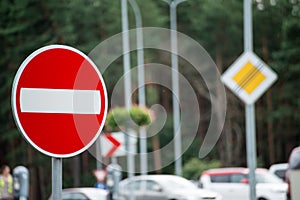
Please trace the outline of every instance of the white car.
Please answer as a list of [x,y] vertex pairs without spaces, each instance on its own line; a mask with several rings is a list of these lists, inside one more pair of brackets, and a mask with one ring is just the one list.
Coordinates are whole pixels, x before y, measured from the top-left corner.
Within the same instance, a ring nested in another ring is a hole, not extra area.
[[[214,169],[208,170],[203,172],[200,178],[200,183],[203,188],[208,189],[215,191],[219,193],[223,196],[224,200],[250,200],[249,188],[249,184],[248,174],[249,170],[246,168],[220,168],[218,169]],[[257,200],[286,200],[287,184],[283,182],[280,178],[268,172],[268,169],[256,169],[256,194]]]
[[[106,190],[101,189],[97,188],[86,188],[82,187],[84,188],[71,188],[63,189],[62,192],[62,200],[109,200],[109,192]],[[52,200],[52,196],[50,196],[49,200]]]
[[218,193],[207,190],[198,188],[192,183],[186,179],[178,176],[172,175],[146,175],[142,176],[136,176],[129,179],[126,179],[120,182],[120,193],[119,200],[129,200],[131,195],[134,196],[134,200],[221,200],[222,198]]
[[269,171],[270,173],[274,174],[280,178],[284,181],[286,181],[286,172],[288,169],[288,163],[277,163],[279,164],[274,164],[270,166]]

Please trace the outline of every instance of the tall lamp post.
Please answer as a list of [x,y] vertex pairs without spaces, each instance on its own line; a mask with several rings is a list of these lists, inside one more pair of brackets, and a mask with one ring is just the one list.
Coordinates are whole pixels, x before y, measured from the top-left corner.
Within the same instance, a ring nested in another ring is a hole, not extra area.
[[178,55],[177,34],[177,5],[187,0],[162,0],[168,3],[170,8],[170,19],[171,35],[170,33],[171,39],[171,54],[172,74],[173,106],[173,121],[174,143],[174,147],[175,167],[175,171],[176,175],[182,175],[182,161],[181,154],[182,150],[181,137],[180,116],[180,112],[179,101],[180,100],[178,74],[178,58],[177,53]]
[[[124,84],[125,102],[125,106],[128,111],[131,107],[132,106],[131,95],[131,84],[130,63],[130,52],[129,42],[128,21],[128,15],[127,0],[121,0],[121,4],[122,12],[121,10],[122,16],[122,30],[123,50],[123,67],[125,76],[124,79]],[[128,176],[129,178],[133,177],[135,170],[134,161],[134,157],[130,143],[130,136],[128,135],[131,131],[129,127],[126,132],[128,132],[126,136],[127,150],[127,164]]]
[[[146,104],[145,85],[145,81],[144,60],[143,39],[142,20],[141,13],[139,8],[135,0],[129,0],[129,2],[134,12],[136,24],[136,32],[137,36],[136,40],[137,44],[137,53],[138,75],[138,92],[139,106],[144,107]],[[146,128],[141,126],[139,130],[140,134],[140,170],[142,175],[146,175],[147,173],[147,139]]]

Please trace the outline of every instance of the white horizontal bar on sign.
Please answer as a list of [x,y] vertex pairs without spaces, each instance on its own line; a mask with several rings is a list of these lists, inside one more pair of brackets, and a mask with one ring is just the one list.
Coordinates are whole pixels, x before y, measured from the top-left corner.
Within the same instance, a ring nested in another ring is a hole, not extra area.
[[100,91],[94,90],[81,90],[59,89],[55,89],[33,88],[21,88],[20,95],[20,102],[21,112],[36,113],[56,113],[79,114],[99,114],[100,112],[101,101],[100,98]]

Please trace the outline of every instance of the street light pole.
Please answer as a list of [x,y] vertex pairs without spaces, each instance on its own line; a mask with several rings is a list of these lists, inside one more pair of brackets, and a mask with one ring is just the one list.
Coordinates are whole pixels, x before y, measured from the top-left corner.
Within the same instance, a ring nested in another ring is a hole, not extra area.
[[[122,29],[123,49],[123,65],[125,77],[124,78],[124,83],[125,103],[126,109],[129,111],[131,107],[132,103],[131,98],[131,84],[130,63],[130,53],[129,42],[128,21],[128,15],[127,0],[121,0],[122,14]],[[130,178],[134,176],[135,169],[134,162],[134,157],[131,145],[130,144],[130,137],[131,136],[127,135],[131,133],[131,128],[127,128],[126,140],[127,146],[127,163],[128,177]]]
[[[144,60],[143,39],[142,20],[141,13],[139,8],[135,0],[129,0],[129,2],[133,10],[135,15],[137,40],[136,39],[137,45],[137,53],[138,75],[138,90],[139,106],[144,107],[146,104],[145,85],[145,79]],[[140,168],[142,176],[147,174],[147,139],[146,128],[141,126],[139,130],[140,134]]]
[[178,58],[177,53],[178,55],[177,34],[177,5],[187,0],[163,0],[168,3],[170,8],[170,12],[171,42],[171,54],[172,74],[173,106],[173,121],[174,143],[174,147],[175,169],[175,174],[181,176],[182,174],[182,160],[181,155],[182,149],[180,119],[180,109],[179,105],[180,101],[179,87],[178,66]]

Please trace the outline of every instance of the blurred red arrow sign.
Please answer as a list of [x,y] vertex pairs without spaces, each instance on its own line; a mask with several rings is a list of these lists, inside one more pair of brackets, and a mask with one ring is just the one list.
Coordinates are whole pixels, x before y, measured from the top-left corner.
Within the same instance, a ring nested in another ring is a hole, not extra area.
[[124,133],[119,132],[117,133],[101,135],[101,153],[103,157],[108,157],[123,156],[126,154],[125,149],[125,144]]

